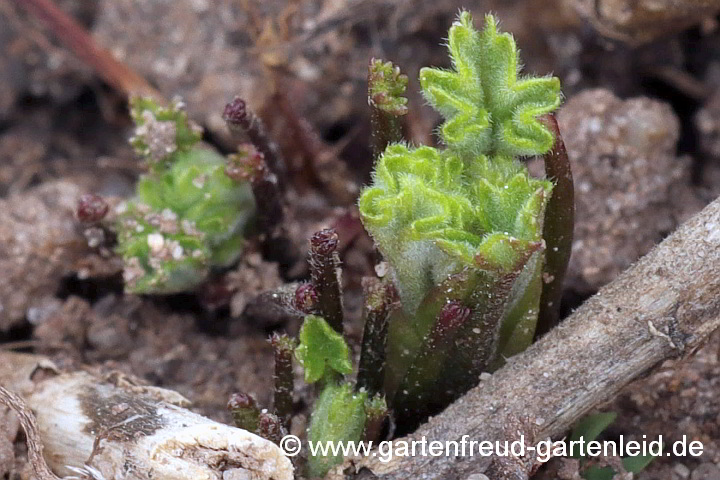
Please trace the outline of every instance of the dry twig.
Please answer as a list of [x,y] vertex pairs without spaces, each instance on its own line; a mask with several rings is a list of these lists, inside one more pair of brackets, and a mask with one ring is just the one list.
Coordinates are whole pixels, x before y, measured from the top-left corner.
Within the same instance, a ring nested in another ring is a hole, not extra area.
[[151,478],[158,480],[213,480],[251,478],[255,480],[292,480],[294,467],[275,444],[249,432],[218,423],[189,411],[181,406],[186,400],[174,392],[160,388],[138,386],[131,378],[118,374],[101,378],[84,372],[58,374],[54,366],[41,356],[0,351],[0,383],[22,394],[28,407],[19,397],[0,388],[0,402],[7,403],[18,411],[28,436],[30,458],[39,480],[58,480],[41,461],[43,447],[50,467],[59,475],[92,478],[139,480]]
[[38,480],[58,480],[58,477],[51,472],[43,457],[43,445],[40,436],[35,418],[31,411],[22,399],[17,395],[0,386],[0,402],[10,408],[17,414],[21,424],[26,434],[29,460],[34,473]]

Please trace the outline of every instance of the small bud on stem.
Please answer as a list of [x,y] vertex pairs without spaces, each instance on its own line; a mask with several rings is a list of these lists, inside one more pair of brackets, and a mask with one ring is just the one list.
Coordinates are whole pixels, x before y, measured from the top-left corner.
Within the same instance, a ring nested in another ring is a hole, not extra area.
[[403,95],[408,85],[408,77],[400,73],[400,69],[391,62],[384,62],[380,59],[372,58],[370,62],[368,72],[368,102],[371,107],[372,144],[375,157],[381,156],[388,144],[399,142],[403,140],[401,117],[408,113],[407,100]]
[[103,219],[108,214],[109,206],[102,196],[91,194],[83,194],[78,201],[76,212],[76,216],[78,220],[84,223],[96,223]]
[[251,110],[247,106],[245,101],[237,96],[233,101],[227,104],[224,110],[223,117],[231,132],[235,134],[240,133],[245,134],[264,156],[266,162],[272,173],[276,174],[278,185],[281,191],[285,181],[286,167],[282,155],[278,146],[270,137],[261,119]]
[[365,409],[366,413],[366,420],[363,440],[367,442],[377,442],[379,439],[382,432],[383,426],[388,416],[389,412],[385,398],[383,396],[377,395],[366,401]]
[[258,429],[258,423],[260,412],[257,406],[255,399],[249,395],[244,393],[233,393],[228,402],[227,407],[230,412],[237,427],[251,432],[256,433]]
[[445,341],[450,333],[454,332],[470,318],[470,309],[456,301],[452,301],[445,305],[438,316],[436,321],[430,334],[430,342],[436,344]]
[[343,316],[342,295],[340,283],[340,261],[337,253],[338,237],[334,229],[324,229],[314,234],[311,239],[310,254],[309,262],[310,266],[312,283],[318,293],[318,304],[317,309],[318,315],[322,316],[338,333],[343,334]]
[[315,312],[318,304],[318,293],[312,283],[304,283],[297,287],[292,303],[294,309],[305,314],[310,314]]
[[259,414],[257,434],[262,437],[276,444],[279,444],[282,438],[287,434],[287,430],[283,426],[282,422],[278,416],[265,412]]
[[264,154],[260,152],[251,144],[241,144],[238,153],[230,156],[224,173],[232,179],[239,182],[249,180],[257,206],[258,221],[261,231],[270,232],[274,227],[282,222],[284,216],[283,199],[279,186],[277,176],[268,168]]

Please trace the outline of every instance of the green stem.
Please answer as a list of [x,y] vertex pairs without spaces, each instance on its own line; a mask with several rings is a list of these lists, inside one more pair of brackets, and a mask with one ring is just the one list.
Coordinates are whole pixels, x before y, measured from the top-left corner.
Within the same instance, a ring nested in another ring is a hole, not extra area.
[[370,62],[368,70],[368,102],[371,108],[371,142],[375,158],[379,157],[390,143],[396,143],[403,140],[401,117],[408,113],[407,99],[402,96],[405,92],[408,80],[407,76],[400,73],[400,69],[392,63],[373,58]]

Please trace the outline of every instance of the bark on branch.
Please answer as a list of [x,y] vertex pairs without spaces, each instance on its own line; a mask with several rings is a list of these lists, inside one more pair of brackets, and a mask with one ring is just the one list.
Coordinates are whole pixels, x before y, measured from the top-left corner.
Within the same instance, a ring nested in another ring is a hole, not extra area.
[[[60,374],[45,357],[0,351],[0,385],[21,394],[25,401],[0,388],[0,404],[8,403],[25,415],[23,425],[30,425],[28,432],[38,432],[30,439],[36,446],[35,451],[42,451],[49,466],[57,475],[108,480],[242,480],[293,480],[293,468],[290,461],[275,444],[249,432],[212,421],[178,406],[188,401],[176,393],[162,388],[138,386],[129,378],[119,374],[101,378],[82,371]],[[44,463],[31,456],[32,466],[42,468]],[[45,470],[41,480],[57,479]],[[32,408],[33,418],[23,403]]]
[[[423,426],[406,440],[460,441],[465,434],[469,440],[518,440],[507,436],[513,425],[531,426],[536,440],[559,436],[589,411],[613,398],[623,387],[665,359],[687,355],[699,347],[720,324],[720,198],[690,220],[631,268],[589,300],[566,320],[535,344]],[[479,456],[445,457],[418,456],[396,457],[388,463],[381,463],[380,457],[358,458],[346,463],[356,472],[366,469],[382,480],[426,479],[466,479],[472,474],[497,472],[498,460],[490,470],[493,459]]]

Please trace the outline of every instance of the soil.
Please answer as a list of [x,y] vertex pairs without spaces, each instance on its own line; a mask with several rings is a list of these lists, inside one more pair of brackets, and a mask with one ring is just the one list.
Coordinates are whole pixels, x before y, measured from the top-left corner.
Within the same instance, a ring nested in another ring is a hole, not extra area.
[[[128,196],[143,166],[127,143],[132,129],[123,98],[13,2],[0,2],[0,347],[47,354],[61,366],[72,370],[86,365],[129,373],[148,383],[176,390],[192,401],[194,410],[220,421],[231,422],[225,405],[232,392],[252,393],[261,405],[271,405],[272,352],[266,338],[274,331],[296,332],[300,320],[287,312],[269,310],[261,294],[308,277],[305,253],[311,233],[329,225],[338,228],[348,331],[356,347],[361,335],[362,277],[373,275],[378,256],[358,220],[354,204],[360,186],[368,181],[372,160],[366,89],[367,62],[372,56],[390,59],[410,77],[406,139],[416,143],[433,143],[438,117],[424,104],[416,79],[420,66],[448,64],[441,41],[462,2],[447,0],[426,1],[282,0],[254,2],[240,0],[96,1],[56,0],[57,4],[91,31],[96,41],[153,84],[167,98],[182,97],[193,120],[205,128],[204,140],[225,153],[236,146],[221,118],[224,105],[238,94],[260,115],[279,144],[288,167],[290,211],[283,227],[289,240],[283,247],[269,248],[262,238],[251,239],[239,265],[216,274],[195,292],[162,297],[124,295],[118,261],[106,247],[88,247],[88,238],[99,233],[77,223],[73,215],[77,198],[86,191],[113,198]],[[720,26],[714,17],[681,31],[671,30],[639,46],[601,36],[568,0],[487,0],[467,3],[477,17],[492,10],[520,45],[526,71],[559,76],[567,98],[558,118],[574,169],[577,212],[573,257],[565,286],[562,310],[567,313],[616,276],[720,192]],[[671,441],[686,435],[705,444],[703,457],[661,457],[635,478],[708,480],[720,478],[720,334],[684,363],[668,362],[631,386],[605,409],[618,412],[618,421],[603,435],[662,435]],[[0,479],[25,479],[30,475],[18,426],[0,407]],[[299,391],[295,429],[303,431],[307,393]],[[560,459],[539,471],[538,479],[558,470]],[[541,162],[530,159],[531,170],[541,173]]]

